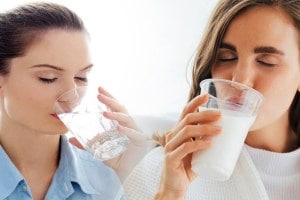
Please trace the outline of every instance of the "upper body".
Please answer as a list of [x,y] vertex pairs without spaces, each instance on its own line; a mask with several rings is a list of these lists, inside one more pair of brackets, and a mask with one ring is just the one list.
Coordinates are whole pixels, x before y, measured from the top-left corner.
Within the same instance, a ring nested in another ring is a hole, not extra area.
[[[61,136],[69,130],[58,118],[54,108],[55,103],[57,98],[66,91],[74,88],[87,85],[87,77],[93,67],[89,51],[89,36],[80,18],[73,12],[64,6],[48,3],[31,3],[0,14],[0,103],[1,115],[0,119],[1,173],[0,183],[1,187],[0,197],[14,199],[61,199],[56,197],[79,199],[107,199],[114,198],[119,189],[119,183],[117,177],[113,172],[98,161],[94,161],[91,157],[69,145]],[[99,89],[99,101],[109,101],[110,97],[103,89]],[[113,101],[115,108],[120,104]],[[114,119],[113,113],[106,113]],[[3,166],[5,166],[5,173],[3,173]]]
[[[222,117],[222,112],[215,110],[198,111],[199,107],[207,102],[209,95],[201,95],[201,89],[199,84],[202,80],[210,78],[224,79],[240,83],[255,89],[264,96],[264,102],[259,111],[254,122],[248,132],[245,142],[248,146],[258,150],[264,150],[274,153],[275,157],[280,157],[280,153],[287,153],[295,151],[300,147],[300,47],[299,40],[300,20],[299,15],[300,5],[299,1],[289,0],[282,1],[278,0],[268,0],[264,1],[254,0],[220,0],[213,12],[196,54],[189,100],[182,113],[178,123],[159,140],[164,147],[163,156],[163,166],[161,170],[160,182],[155,195],[155,199],[183,199],[194,180],[201,180],[201,171],[198,175],[192,171],[191,162],[193,153],[207,149],[214,144],[214,138],[222,133],[222,127],[217,123]],[[263,159],[253,162],[258,171],[257,180],[266,177],[262,175],[261,163],[266,164]],[[290,182],[299,181],[299,176],[287,176]],[[281,185],[281,191],[288,195],[290,188]],[[281,172],[273,174],[276,180],[282,179],[280,174],[284,172],[284,167]],[[215,185],[206,184],[203,190],[208,187],[211,191]],[[232,182],[225,182],[223,188],[229,188]],[[298,162],[294,171],[299,172]],[[251,169],[244,172],[251,176]],[[298,199],[300,195],[294,189],[295,194]],[[268,186],[267,180],[262,185]],[[243,189],[235,192],[244,193]],[[290,161],[288,167],[294,163]],[[273,153],[267,156],[272,157]]]
[[[70,144],[65,136],[62,136],[60,143],[60,158],[59,165],[51,182],[50,186],[44,199],[54,200],[55,199],[93,199],[97,200],[104,199],[102,200],[113,199],[122,199],[124,194],[119,180],[114,171],[102,163],[96,160],[87,152],[81,150]],[[0,147],[0,155],[1,165],[0,180],[1,178],[0,187],[0,199],[33,199],[30,189],[30,187],[24,177],[15,166],[10,159],[1,146]]]

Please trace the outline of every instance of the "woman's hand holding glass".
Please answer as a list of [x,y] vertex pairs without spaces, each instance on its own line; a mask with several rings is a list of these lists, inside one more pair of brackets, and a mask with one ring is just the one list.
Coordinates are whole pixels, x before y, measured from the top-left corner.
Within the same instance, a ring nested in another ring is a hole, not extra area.
[[152,140],[148,139],[142,132],[134,120],[129,114],[125,106],[123,106],[120,102],[104,89],[100,87],[99,92],[98,99],[109,108],[110,112],[105,112],[104,115],[107,119],[116,120],[118,124],[117,128],[119,132],[125,135],[129,138],[130,142],[127,150],[121,155],[117,158],[105,161],[105,163],[116,170],[119,175],[121,179],[125,179],[128,174],[129,174],[131,170],[151,147],[153,144]]
[[193,152],[206,149],[212,144],[212,138],[221,132],[221,127],[215,124],[221,117],[221,113],[217,111],[208,110],[200,112],[197,112],[200,105],[205,104],[208,99],[208,95],[199,95],[186,105],[181,115],[180,120],[175,128],[168,133],[166,138],[166,142],[164,150],[165,154],[163,170],[160,185],[159,191],[156,196],[156,199],[183,199],[189,184],[197,175],[191,170],[191,161]]
[[[103,116],[108,119],[112,120],[117,121],[117,128],[118,132],[127,136],[130,141],[128,145],[128,149],[117,157],[109,160],[104,161],[107,165],[113,168],[118,174],[121,180],[125,179],[132,169],[140,160],[149,149],[153,146],[153,141],[145,137],[140,129],[133,119],[129,114],[125,106],[124,106],[114,97],[107,91],[104,88],[100,87],[98,89],[98,100],[107,107],[107,111],[103,111]],[[77,140],[78,139],[74,138],[70,138],[70,142],[80,148],[83,148]]]

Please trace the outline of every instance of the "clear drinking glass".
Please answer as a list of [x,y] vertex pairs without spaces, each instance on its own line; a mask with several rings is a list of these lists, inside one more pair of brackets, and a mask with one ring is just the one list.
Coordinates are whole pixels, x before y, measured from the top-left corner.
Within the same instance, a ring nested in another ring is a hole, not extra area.
[[213,138],[213,145],[208,149],[194,153],[192,160],[192,170],[200,176],[216,180],[223,181],[229,179],[233,171],[250,127],[254,122],[259,109],[263,101],[263,96],[257,91],[245,85],[232,81],[220,79],[207,79],[200,82],[201,94],[209,94],[209,99],[207,103],[199,107],[199,111],[208,110],[220,110],[222,114],[221,120],[216,123],[223,127],[221,134]]
[[82,87],[77,87],[63,93],[55,102],[55,109],[59,118],[73,135],[74,135],[84,148],[91,153],[97,159],[102,160],[108,160],[116,157],[126,150],[129,142],[129,139],[124,135],[117,131],[117,122],[106,118],[102,115],[105,110],[105,106],[98,101],[96,91],[86,86],[80,86]]

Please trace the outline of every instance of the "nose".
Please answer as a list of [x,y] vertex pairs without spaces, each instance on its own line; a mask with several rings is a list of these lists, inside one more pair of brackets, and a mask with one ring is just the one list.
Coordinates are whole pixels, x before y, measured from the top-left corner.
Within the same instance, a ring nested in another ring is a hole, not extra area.
[[232,81],[233,81],[249,86],[249,87],[253,87],[254,85],[254,66],[251,66],[251,64],[243,63],[243,64],[241,63],[237,65],[232,72]]
[[62,102],[66,102],[75,101],[80,98],[80,94],[78,93],[80,93],[77,89],[76,87],[75,87],[71,89],[67,91],[66,91],[58,97],[58,101]]
[[79,99],[80,94],[78,93],[80,92],[78,88],[79,87],[74,80],[74,78],[72,77],[68,78],[65,78],[62,82],[60,89],[60,92],[58,93],[57,100],[61,102],[64,102],[73,101],[77,99]]

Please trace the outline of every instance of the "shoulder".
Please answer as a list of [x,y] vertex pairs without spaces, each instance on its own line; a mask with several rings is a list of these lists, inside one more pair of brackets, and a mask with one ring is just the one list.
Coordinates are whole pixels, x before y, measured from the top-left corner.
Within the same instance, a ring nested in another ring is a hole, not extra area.
[[126,195],[128,200],[133,199],[154,199],[155,194],[158,189],[162,169],[162,165],[164,157],[163,147],[157,147],[148,153],[143,159],[133,170],[126,179],[124,183],[124,187]]

